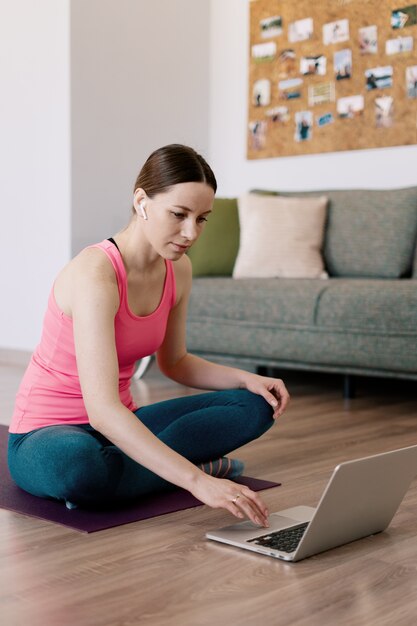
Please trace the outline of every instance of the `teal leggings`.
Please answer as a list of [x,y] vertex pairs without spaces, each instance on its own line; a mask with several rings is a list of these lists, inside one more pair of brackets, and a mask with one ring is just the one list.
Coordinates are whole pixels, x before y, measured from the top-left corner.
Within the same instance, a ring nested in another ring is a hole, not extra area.
[[[20,488],[36,496],[66,501],[85,507],[130,500],[149,493],[168,489],[173,485],[131,459],[99,432],[87,424],[73,426],[67,425],[50,426],[22,434],[9,434],[8,459],[11,476]],[[152,404],[138,409],[135,414],[160,440],[195,464],[204,463],[221,457],[260,436],[269,429],[273,423],[271,406],[261,397],[245,390],[229,390],[195,395]]]

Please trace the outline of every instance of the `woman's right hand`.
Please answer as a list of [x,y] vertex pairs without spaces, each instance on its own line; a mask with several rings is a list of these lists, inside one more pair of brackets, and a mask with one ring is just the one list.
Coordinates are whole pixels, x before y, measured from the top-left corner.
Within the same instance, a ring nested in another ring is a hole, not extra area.
[[190,491],[195,497],[212,508],[224,508],[240,519],[246,517],[254,523],[265,527],[269,527],[268,517],[269,513],[267,507],[258,494],[247,487],[229,480],[216,478],[202,472],[196,478],[195,483]]

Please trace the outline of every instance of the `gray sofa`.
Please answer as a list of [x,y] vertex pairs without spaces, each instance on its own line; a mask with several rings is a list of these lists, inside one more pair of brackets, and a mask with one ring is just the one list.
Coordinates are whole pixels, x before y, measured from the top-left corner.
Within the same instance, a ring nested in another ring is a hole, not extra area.
[[243,366],[333,372],[347,375],[360,375],[417,379],[417,266],[416,249],[417,227],[417,187],[387,190],[323,190],[311,192],[254,192],[289,196],[324,195],[329,199],[323,254],[329,279],[234,279],[230,276],[198,276],[194,278],[188,317],[187,341],[189,351],[216,361],[239,363]]

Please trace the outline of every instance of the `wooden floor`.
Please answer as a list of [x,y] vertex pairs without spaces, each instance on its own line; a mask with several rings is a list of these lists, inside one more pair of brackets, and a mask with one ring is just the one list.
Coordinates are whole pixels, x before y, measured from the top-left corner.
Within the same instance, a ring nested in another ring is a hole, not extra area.
[[[205,506],[88,535],[0,509],[0,624],[7,626],[131,626],[139,624],[162,626],[192,626],[226,624],[231,626],[280,625],[392,625],[401,626],[417,624],[417,481],[414,481],[389,529],[380,535],[364,539],[295,564],[290,564],[205,540],[205,531],[233,521],[226,512],[212,510]],[[262,492],[271,511],[300,504],[315,505],[335,465],[342,461],[417,443],[417,396],[415,384],[363,379],[359,381],[357,398],[346,403],[341,397],[341,382],[336,376],[286,373],[285,379],[292,395],[291,407],[277,425],[261,439],[244,447],[235,455],[245,460],[248,475],[283,482],[281,487]],[[8,423],[15,392],[23,370],[23,360],[3,353],[0,360],[1,422]],[[142,382],[135,384],[134,394],[144,403],[195,392],[163,379],[153,367]]]

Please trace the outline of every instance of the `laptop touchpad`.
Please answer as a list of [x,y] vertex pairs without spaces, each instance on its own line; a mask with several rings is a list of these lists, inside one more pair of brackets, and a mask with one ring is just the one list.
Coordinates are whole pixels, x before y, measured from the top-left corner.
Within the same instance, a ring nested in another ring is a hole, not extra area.
[[277,513],[275,514],[271,514],[269,518],[269,522],[270,526],[266,531],[277,530],[290,527],[299,524],[299,521],[293,518],[286,517]]

